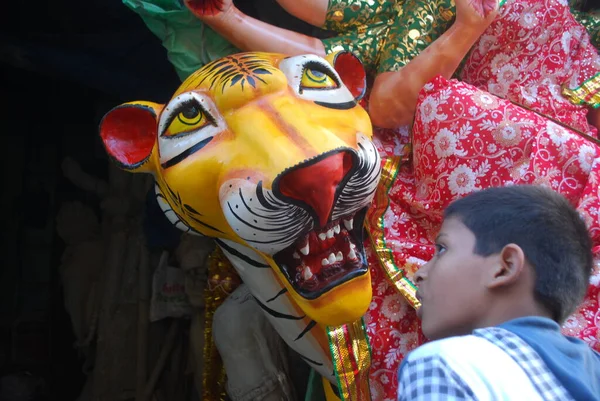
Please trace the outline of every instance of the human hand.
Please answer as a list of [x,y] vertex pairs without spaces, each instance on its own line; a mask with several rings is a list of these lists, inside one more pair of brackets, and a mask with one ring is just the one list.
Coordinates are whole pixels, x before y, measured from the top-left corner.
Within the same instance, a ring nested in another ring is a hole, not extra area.
[[484,30],[489,26],[496,16],[499,8],[499,0],[455,0],[456,4],[456,23],[465,28],[470,28],[480,30]]
[[204,21],[215,19],[227,14],[235,8],[232,0],[184,0],[184,3],[189,10],[200,19]]

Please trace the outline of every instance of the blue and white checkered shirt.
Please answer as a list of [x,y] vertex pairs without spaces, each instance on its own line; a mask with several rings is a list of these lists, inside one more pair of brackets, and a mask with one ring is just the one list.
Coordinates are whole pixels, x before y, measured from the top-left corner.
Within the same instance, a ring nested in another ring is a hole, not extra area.
[[573,399],[534,350],[516,335],[502,328],[494,327],[476,330],[472,335],[445,339],[427,344],[409,354],[402,364],[399,375],[398,401],[419,401],[488,400],[535,401],[561,400],[568,401]]

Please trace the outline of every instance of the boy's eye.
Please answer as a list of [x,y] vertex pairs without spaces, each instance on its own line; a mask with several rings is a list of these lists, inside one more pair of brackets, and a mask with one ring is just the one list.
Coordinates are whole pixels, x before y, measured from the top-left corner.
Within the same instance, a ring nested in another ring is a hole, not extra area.
[[438,255],[442,254],[446,251],[446,247],[440,244],[435,244],[435,254]]

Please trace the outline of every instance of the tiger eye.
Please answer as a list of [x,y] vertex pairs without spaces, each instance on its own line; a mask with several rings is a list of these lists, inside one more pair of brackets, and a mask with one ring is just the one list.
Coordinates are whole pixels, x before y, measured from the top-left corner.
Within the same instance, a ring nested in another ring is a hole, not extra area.
[[191,119],[198,116],[199,112],[198,108],[195,106],[190,106],[186,108],[181,112],[184,118]]

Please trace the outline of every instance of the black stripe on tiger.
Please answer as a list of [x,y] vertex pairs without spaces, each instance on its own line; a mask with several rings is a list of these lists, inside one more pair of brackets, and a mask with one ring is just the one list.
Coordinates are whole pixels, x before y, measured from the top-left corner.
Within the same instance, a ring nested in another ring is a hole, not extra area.
[[353,100],[353,101],[344,102],[340,103],[332,103],[328,102],[314,101],[315,104],[325,107],[333,109],[342,110],[346,110],[354,108],[357,104],[357,102]]
[[306,327],[298,336],[294,341],[296,341],[300,339],[314,327],[315,327],[316,323],[316,321],[312,320],[311,321]]
[[291,320],[301,320],[305,318],[305,316],[301,316],[299,317],[282,313],[269,308],[265,305],[260,302],[255,296],[254,298],[260,307],[266,312],[270,315],[274,317],[279,318]]
[[278,292],[275,296],[266,301],[267,303],[272,301],[276,299],[283,294],[287,293],[288,292],[287,288],[283,288],[282,290]]
[[248,264],[258,268],[270,268],[270,266],[264,264],[256,261],[245,255],[218,239],[215,240],[219,246],[229,253],[239,258]]
[[[204,222],[194,215],[201,217],[203,215],[189,205],[182,203],[180,195],[171,189],[169,185],[166,182],[162,183],[168,191],[167,193],[158,182],[157,184],[159,191],[156,195],[156,199],[162,198],[170,207],[173,202],[177,205],[180,210],[182,210],[186,218],[184,218],[172,208],[163,211],[165,214],[169,211],[173,211],[179,220],[181,222],[190,229],[187,232],[191,230],[200,235],[204,235],[192,227],[187,223],[190,219],[206,228],[210,229],[219,233],[223,233],[221,230],[209,224]],[[168,199],[164,194],[170,195]]]
[[244,54],[240,55],[228,56],[208,64],[197,73],[200,79],[196,86],[200,86],[206,81],[209,85],[210,89],[220,86],[221,93],[228,87],[239,85],[243,91],[245,83],[247,83],[254,88],[257,80],[265,84],[267,82],[261,78],[261,75],[271,75],[275,69],[271,64],[270,60],[264,59],[252,54]]
[[198,151],[208,144],[214,137],[209,137],[199,142],[185,150],[179,154],[161,164],[162,168],[166,169],[171,167],[177,164],[186,159],[191,155]]
[[222,233],[224,232],[220,230],[213,226],[206,223],[205,223],[197,218],[188,214],[186,214],[187,217],[193,220],[197,223],[205,227],[213,230],[220,233]]

